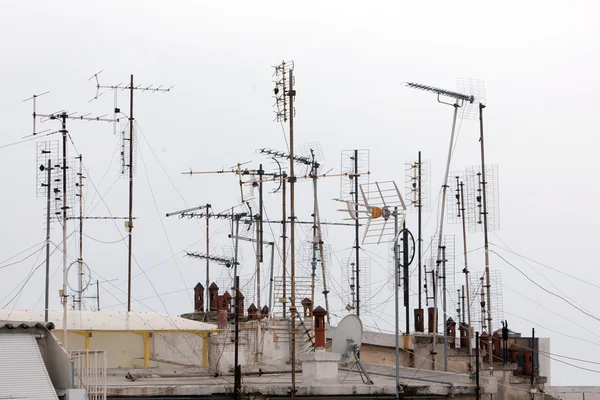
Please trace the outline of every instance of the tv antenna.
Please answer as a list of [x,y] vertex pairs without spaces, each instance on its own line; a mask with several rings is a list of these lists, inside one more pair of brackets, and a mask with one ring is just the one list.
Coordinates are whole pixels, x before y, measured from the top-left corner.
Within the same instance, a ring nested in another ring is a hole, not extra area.
[[[68,295],[67,286],[68,280],[67,245],[67,221],[69,217],[70,203],[68,200],[67,191],[68,187],[67,172],[69,167],[67,161],[67,139],[68,135],[67,124],[67,120],[95,121],[102,122],[113,122],[113,119],[103,118],[106,116],[91,117],[90,114],[78,115],[75,113],[68,113],[65,111],[49,114],[42,114],[37,112],[35,100],[41,95],[37,95],[30,98],[34,100],[33,116],[34,124],[34,129],[36,129],[35,119],[40,117],[40,122],[44,122],[50,120],[61,122],[61,129],[57,131],[62,137],[62,164],[60,167],[62,170],[62,212],[63,242],[63,287],[61,295],[63,306],[63,337],[65,348],[68,340],[67,335]],[[33,137],[39,133],[34,130]]]
[[364,378],[365,383],[369,385],[374,384],[359,357],[359,352],[362,344],[363,328],[362,323],[359,316],[353,314],[349,314],[342,319],[335,330],[332,341],[332,352],[340,355],[339,364],[346,365],[354,358],[361,374]]
[[[315,304],[315,286],[317,261],[320,259],[323,285],[323,292],[325,304],[327,323],[330,323],[329,304],[326,273],[325,255],[320,214],[319,210],[317,182],[320,177],[327,177],[327,174],[320,176],[319,172],[322,167],[323,156],[320,144],[316,143],[312,143],[301,146],[302,155],[293,156],[293,161],[297,163],[305,166],[309,169],[306,178],[312,180],[313,186],[313,218],[312,225],[313,231],[311,269],[311,293],[310,298],[313,305]],[[267,148],[257,150],[261,154],[271,156],[274,160],[283,159],[292,160],[292,156],[288,153]],[[285,262],[284,260],[283,276],[284,294],[285,292]],[[283,224],[284,228],[284,241],[285,239],[285,224]],[[305,177],[296,177],[296,179],[301,179]],[[285,253],[285,241],[283,247]],[[285,181],[283,184],[285,190]],[[285,221],[284,217],[281,221]]]
[[[444,222],[445,218],[446,198],[448,183],[450,165],[453,153],[456,124],[458,113],[458,109],[467,104],[475,102],[475,95],[451,91],[417,83],[407,82],[405,86],[415,89],[435,93],[439,103],[452,106],[454,110],[446,167],[443,182],[441,203],[440,224],[438,230],[438,243],[442,244]],[[437,324],[437,312],[434,314],[434,324],[436,328],[433,332],[432,355],[433,362],[435,362],[435,352]],[[434,292],[434,308],[437,310],[437,302],[438,298],[437,293]],[[448,372],[448,361],[446,356],[444,359],[444,371]],[[440,247],[437,252],[437,260],[441,259],[442,248]],[[436,275],[439,275],[439,264],[436,268]]]
[[[170,91],[174,87],[163,88],[162,85],[158,86],[150,85],[151,86],[138,85],[134,85],[134,77],[132,73],[130,76],[130,84],[119,83],[118,85],[102,85],[99,81],[99,75],[104,71],[100,71],[88,79],[88,81],[95,79],[96,85],[96,95],[89,101],[93,101],[102,95],[102,89],[112,90],[114,94],[115,104],[114,111],[115,117],[120,111],[116,104],[117,98],[117,92],[128,90],[130,95],[129,126],[129,137],[123,136],[123,140],[129,141],[129,164],[127,169],[129,174],[129,216],[126,222],[126,227],[128,231],[128,312],[131,311],[131,291],[132,269],[132,243],[133,217],[133,200],[134,166],[134,143],[135,139],[134,132],[134,91],[158,93],[165,93]],[[113,122],[118,122],[117,118],[113,118]]]
[[418,309],[414,310],[415,331],[420,332],[424,332],[424,312],[422,308],[422,290],[423,284],[422,265],[422,213],[429,211],[431,207],[430,184],[430,162],[422,161],[421,154],[419,150],[417,161],[405,164],[405,195],[409,203],[407,211],[416,211],[418,215],[417,241],[418,283]]

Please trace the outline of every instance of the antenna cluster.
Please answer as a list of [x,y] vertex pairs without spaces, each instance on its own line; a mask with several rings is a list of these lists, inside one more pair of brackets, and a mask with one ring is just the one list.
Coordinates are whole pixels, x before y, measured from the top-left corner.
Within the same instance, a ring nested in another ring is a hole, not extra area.
[[275,78],[274,82],[275,86],[273,90],[275,102],[274,106],[276,107],[276,116],[275,120],[279,122],[287,122],[292,112],[295,116],[295,110],[292,109],[289,98],[291,96],[295,96],[295,90],[291,89],[294,85],[294,82],[289,82],[290,76],[289,72],[294,70],[294,61],[282,61],[282,63],[273,67],[275,71],[273,75]]

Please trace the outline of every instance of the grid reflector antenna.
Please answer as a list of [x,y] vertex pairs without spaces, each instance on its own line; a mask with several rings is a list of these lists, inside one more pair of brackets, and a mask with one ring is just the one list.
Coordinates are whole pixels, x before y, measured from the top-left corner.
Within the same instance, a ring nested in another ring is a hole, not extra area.
[[[367,222],[362,241],[363,244],[379,244],[385,242],[391,242],[395,240],[395,230],[393,213],[396,207],[398,208],[399,218],[398,224],[403,224],[406,211],[406,206],[395,182],[393,181],[384,181],[371,184],[360,184],[360,190],[364,204],[360,204],[360,208],[365,207],[366,209]],[[359,220],[361,211],[359,208]]]
[[[407,208],[407,212],[416,212],[419,207],[419,201],[418,197],[419,187],[419,165],[418,161],[409,163],[405,163],[405,197]],[[421,206],[422,212],[429,212],[431,209],[431,184],[430,180],[431,172],[431,161],[421,161],[420,171],[421,177]]]
[[[131,139],[130,124],[129,122],[122,122],[119,130],[120,138],[120,162],[119,169],[121,178],[129,178],[129,170],[132,165],[129,148]],[[133,174],[136,175],[137,159],[137,145],[134,145],[133,154]],[[133,134],[134,144],[137,144],[137,128],[134,123]]]
[[500,231],[499,186],[498,164],[486,164],[485,169],[486,183],[482,182],[481,165],[467,167],[465,171],[466,187],[465,198],[467,209],[467,213],[469,224],[469,232],[478,232],[483,231],[483,200],[482,195],[483,185],[486,185],[487,214],[488,220],[488,231]]
[[[455,235],[443,235],[441,246],[445,246],[446,274],[446,289],[452,294],[455,287]],[[437,264],[439,264],[440,278],[442,278],[442,260],[438,260],[438,245],[439,237],[434,235],[431,242],[431,256],[430,267],[435,270]],[[438,287],[442,288],[441,282],[438,282]],[[439,253],[443,255],[443,252]]]
[[[343,150],[341,153],[341,174],[348,174],[341,177],[340,194],[340,199],[347,201],[354,201],[354,174],[358,174],[361,182],[368,184],[369,183],[370,169],[370,150],[366,149],[358,149],[357,152],[358,156],[356,165],[355,162],[355,150]],[[355,170],[356,166],[358,167],[356,173]]]
[[283,61],[282,63],[273,67],[275,71],[273,75],[275,79],[274,81],[275,87],[273,91],[274,92],[275,106],[276,110],[275,112],[276,116],[275,120],[279,122],[286,122],[290,116],[290,112],[294,112],[295,116],[295,110],[290,110],[289,100],[288,98],[290,94],[289,91],[292,86],[289,81],[288,72],[294,69],[294,61]]
[[[36,168],[37,172],[36,177],[36,197],[46,197],[48,188],[47,183],[47,171],[46,171],[48,160],[50,160],[54,165],[59,159],[59,144],[57,140],[50,141],[45,141],[37,142],[36,147]],[[55,180],[56,171],[54,168],[51,172],[51,179]]]
[[[356,309],[356,302],[357,298],[356,293],[356,273],[355,258],[353,257],[342,259],[342,267],[345,272],[345,277],[346,285],[342,285],[342,297],[346,304],[344,307],[349,311]],[[371,259],[360,257],[359,262],[360,269],[359,273],[361,304],[360,303],[361,309],[366,311],[370,304],[371,296]]]
[[[481,329],[489,333],[490,331],[482,328],[487,322],[487,315],[482,317],[481,307],[480,303],[481,297],[482,284],[485,285],[485,278],[482,282],[481,276],[473,271],[469,275],[471,291],[471,318],[474,329]],[[490,270],[490,283],[491,287],[493,324],[491,332],[502,328],[501,323],[504,319],[503,310],[502,279],[500,270]],[[485,298],[487,302],[487,292],[488,288],[484,288],[486,294]]]
[[484,82],[483,80],[464,78],[457,78],[457,88],[459,92],[473,96],[474,101],[466,103],[460,112],[462,117],[467,119],[474,120],[479,119],[479,103],[485,103],[486,97]]
[[[67,218],[73,218],[77,214],[73,205],[76,204],[76,198],[80,188],[75,184],[78,182],[77,175],[77,169],[75,165],[77,158],[67,158],[65,167],[62,157],[54,163],[52,177],[53,194],[52,198],[53,208],[53,218],[62,219],[63,196],[66,196],[68,207],[66,211]],[[67,182],[66,193],[63,193],[63,186],[62,182],[63,178],[62,170],[66,168]]]

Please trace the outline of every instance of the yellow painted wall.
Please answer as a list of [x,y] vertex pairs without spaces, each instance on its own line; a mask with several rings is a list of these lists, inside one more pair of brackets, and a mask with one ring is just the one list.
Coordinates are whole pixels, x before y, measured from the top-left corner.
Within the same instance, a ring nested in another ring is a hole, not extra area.
[[107,368],[127,368],[136,367],[141,368],[145,365],[143,361],[144,355],[143,337],[141,335],[129,332],[107,333],[93,332],[90,341],[91,349],[98,350],[105,350],[107,355]]

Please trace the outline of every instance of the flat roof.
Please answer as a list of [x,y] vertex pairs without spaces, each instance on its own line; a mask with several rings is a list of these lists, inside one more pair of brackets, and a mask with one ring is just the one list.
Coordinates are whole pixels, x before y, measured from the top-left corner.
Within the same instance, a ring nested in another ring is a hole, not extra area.
[[[142,312],[85,311],[68,310],[67,321],[67,329],[75,331],[217,331],[217,325],[187,319],[162,313]],[[45,310],[0,310],[0,321],[31,322],[45,321]],[[62,329],[63,315],[63,310],[48,310],[49,322],[53,322],[57,330]]]

